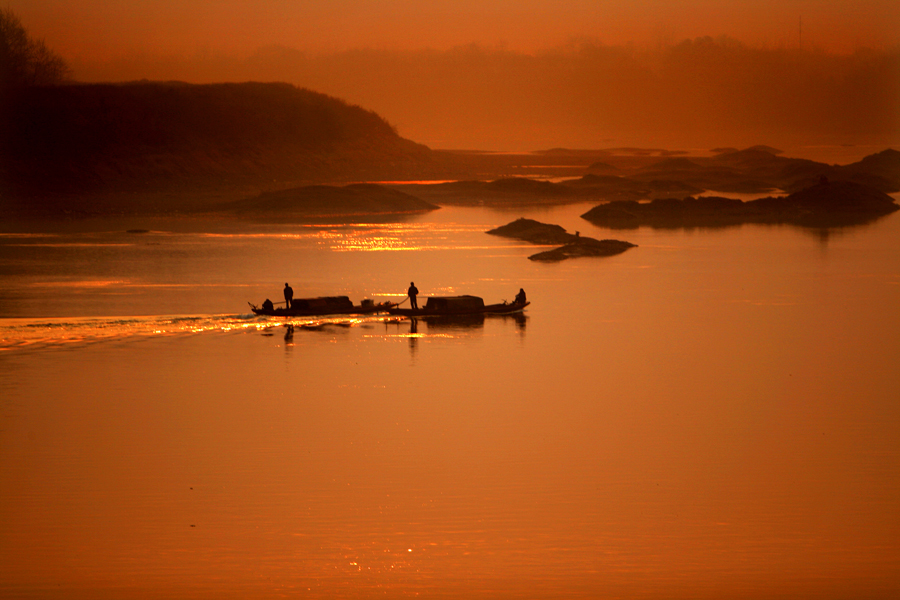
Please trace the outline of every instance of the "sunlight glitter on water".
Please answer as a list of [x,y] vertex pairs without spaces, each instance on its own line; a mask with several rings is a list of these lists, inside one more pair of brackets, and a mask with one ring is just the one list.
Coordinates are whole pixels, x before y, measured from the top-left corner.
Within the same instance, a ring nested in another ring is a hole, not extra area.
[[60,287],[81,288],[91,289],[100,288],[106,288],[114,286],[124,286],[131,285],[131,282],[124,280],[89,280],[67,281],[58,281],[38,281],[29,283],[27,287],[38,288],[56,288]]
[[314,317],[283,319],[273,319],[248,315],[177,315],[123,318],[114,317],[98,318],[43,319],[39,320],[14,318],[0,320],[0,352],[8,351],[82,345],[99,342],[139,338],[219,332],[258,331],[289,326],[304,329],[318,329],[330,327],[354,327],[362,324],[395,319],[384,316],[368,316]]
[[366,223],[349,225],[345,224],[296,224],[297,231],[287,232],[255,232],[251,233],[237,232],[196,234],[197,238],[265,241],[290,240],[321,240],[329,250],[340,252],[365,252],[464,249],[482,249],[492,247],[487,245],[474,245],[461,248],[458,243],[450,245],[434,245],[434,240],[457,234],[482,234],[486,226],[481,224],[439,223]]

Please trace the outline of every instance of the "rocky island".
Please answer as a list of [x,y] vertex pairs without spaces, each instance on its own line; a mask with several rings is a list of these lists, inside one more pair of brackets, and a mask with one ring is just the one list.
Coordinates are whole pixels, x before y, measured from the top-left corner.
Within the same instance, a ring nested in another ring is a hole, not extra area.
[[[435,204],[477,206],[501,205],[512,206],[563,204],[590,201],[600,202],[674,200],[679,201],[713,191],[723,194],[749,194],[760,195],[798,192],[816,185],[823,178],[833,182],[853,182],[887,193],[900,192],[900,152],[890,149],[866,157],[858,162],[842,166],[783,156],[781,151],[767,146],[756,146],[742,150],[720,148],[713,151],[713,156],[675,156],[674,152],[654,151],[643,154],[634,148],[605,153],[605,151],[535,154],[545,157],[545,170],[552,161],[564,161],[570,164],[585,163],[580,177],[562,178],[555,182],[529,178],[523,168],[517,170],[523,175],[487,181],[460,180],[431,184],[412,183],[393,186]],[[480,161],[498,161],[497,157],[481,156]],[[587,159],[603,157],[604,161],[587,164]],[[489,162],[484,162],[482,172],[488,172]],[[524,163],[523,155],[516,155],[516,160]],[[708,203],[703,210],[715,208]],[[517,171],[510,164],[509,171]]]
[[542,223],[531,219],[521,218],[506,225],[487,231],[488,234],[522,240],[541,245],[562,244],[560,247],[529,256],[529,260],[555,262],[570,258],[592,256],[611,256],[624,252],[636,245],[629,242],[609,239],[601,240],[568,233],[565,229],[558,225]]
[[683,199],[656,199],[648,202],[616,201],[598,205],[581,216],[592,224],[619,229],[634,228],[644,225],[660,228],[687,227],[720,227],[751,223],[788,224],[811,227],[835,227],[861,224],[872,221],[900,209],[891,196],[870,186],[849,181],[829,181],[824,177],[817,184],[783,197],[767,197],[745,202],[725,197],[687,197]]

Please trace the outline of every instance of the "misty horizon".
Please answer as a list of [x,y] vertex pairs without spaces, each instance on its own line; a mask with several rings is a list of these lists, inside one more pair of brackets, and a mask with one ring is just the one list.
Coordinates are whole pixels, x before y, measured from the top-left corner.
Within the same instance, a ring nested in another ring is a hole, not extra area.
[[436,149],[524,151],[552,148],[601,148],[622,146],[700,148],[770,145],[790,151],[812,145],[868,145],[868,152],[899,145],[900,129],[900,4],[886,0],[837,0],[833,2],[735,0],[724,5],[717,0],[660,1],[573,0],[517,2],[504,0],[415,3],[408,0],[387,0],[377,3],[347,0],[338,8],[324,0],[295,3],[276,1],[261,7],[227,0],[215,4],[161,0],[132,6],[101,0],[89,3],[49,0],[17,0],[9,5],[30,32],[67,60],[78,82],[117,82],[143,80],[201,83],[278,81],[330,95],[380,114],[404,137]]
[[377,112],[397,128],[401,136],[435,148],[525,151],[555,147],[668,146],[688,147],[747,146],[761,143],[791,147],[816,144],[892,146],[900,136],[900,50],[862,50],[848,56],[812,49],[752,47],[726,36],[697,38],[651,48],[632,45],[608,46],[594,40],[582,40],[534,54],[472,44],[447,50],[386,50],[364,49],[314,54],[279,45],[261,47],[245,58],[214,53],[174,56],[134,55],[100,62],[82,59],[70,61],[76,80],[86,82],[173,80],[200,83],[235,81],[282,81],[330,95]]

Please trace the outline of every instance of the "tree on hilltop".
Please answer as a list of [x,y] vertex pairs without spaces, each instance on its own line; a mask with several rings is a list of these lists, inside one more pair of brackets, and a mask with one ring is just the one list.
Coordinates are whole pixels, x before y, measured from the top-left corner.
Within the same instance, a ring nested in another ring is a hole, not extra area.
[[29,36],[18,17],[9,9],[0,9],[0,90],[7,93],[13,90],[31,86],[60,84],[70,77],[71,71],[65,60],[48,48],[43,40],[35,40]]

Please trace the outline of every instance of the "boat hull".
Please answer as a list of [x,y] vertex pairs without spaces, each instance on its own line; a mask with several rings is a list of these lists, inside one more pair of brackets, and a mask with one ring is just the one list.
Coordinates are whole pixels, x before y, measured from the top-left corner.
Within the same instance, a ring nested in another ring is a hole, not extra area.
[[514,314],[523,311],[531,302],[519,303],[513,303],[505,303],[486,305],[477,308],[457,310],[446,310],[430,309],[426,307],[420,309],[402,308],[391,308],[386,311],[390,314],[394,315],[419,318],[434,317],[463,317],[477,315],[486,315],[495,314],[499,315],[510,314]]
[[285,308],[281,307],[275,308],[268,308],[258,307],[251,304],[251,311],[255,314],[261,316],[288,317],[306,317],[317,316],[371,314],[386,312],[390,309],[397,306],[395,303],[384,303],[380,304],[355,305],[347,306],[333,306],[311,307]]

